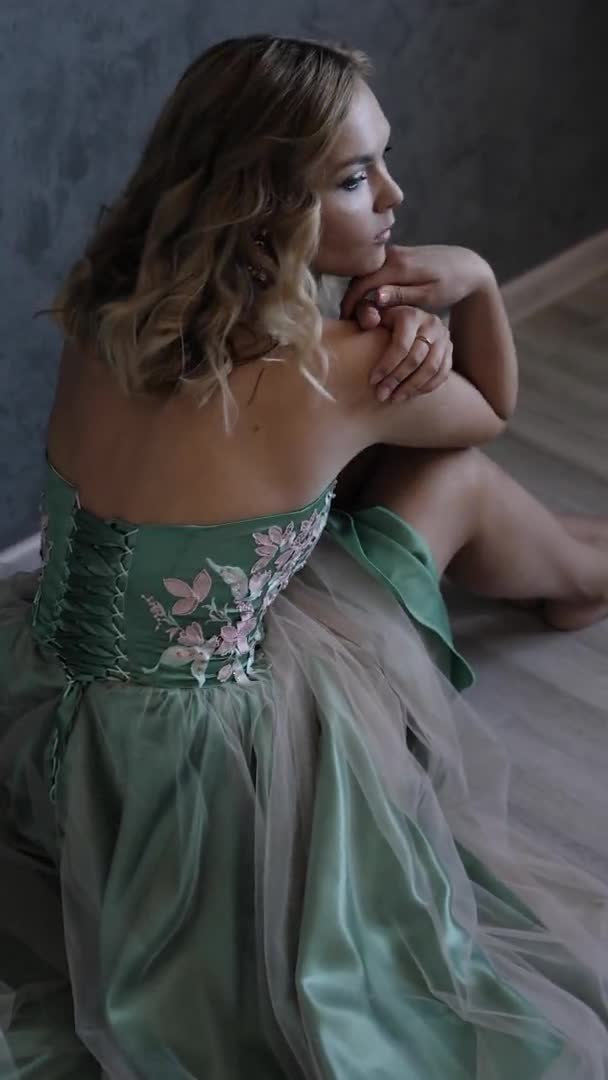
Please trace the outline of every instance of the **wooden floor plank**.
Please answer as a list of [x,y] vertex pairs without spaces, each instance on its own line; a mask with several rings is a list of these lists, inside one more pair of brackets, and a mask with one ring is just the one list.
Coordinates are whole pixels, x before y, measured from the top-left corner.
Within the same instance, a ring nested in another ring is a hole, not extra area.
[[[458,646],[476,669],[478,684],[468,695],[499,734],[510,741],[520,765],[513,771],[514,801],[524,819],[529,813],[550,842],[556,835],[575,860],[608,880],[608,620],[572,635],[549,631],[536,616],[510,606],[468,596],[449,585],[445,590]],[[522,376],[520,403],[509,432],[487,449],[492,458],[553,510],[608,515],[608,273],[604,272],[583,288],[514,325]],[[554,762],[556,776],[569,771],[573,782],[552,798],[536,790],[533,770],[540,761]],[[600,791],[606,790],[606,814],[597,818],[597,804],[592,811],[588,791]]]

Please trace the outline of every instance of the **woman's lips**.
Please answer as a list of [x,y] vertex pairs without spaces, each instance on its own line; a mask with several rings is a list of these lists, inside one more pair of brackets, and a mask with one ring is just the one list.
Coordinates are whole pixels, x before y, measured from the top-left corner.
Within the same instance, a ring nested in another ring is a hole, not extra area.
[[377,235],[374,242],[378,244],[382,244],[387,243],[391,236],[392,228],[388,228],[381,233]]

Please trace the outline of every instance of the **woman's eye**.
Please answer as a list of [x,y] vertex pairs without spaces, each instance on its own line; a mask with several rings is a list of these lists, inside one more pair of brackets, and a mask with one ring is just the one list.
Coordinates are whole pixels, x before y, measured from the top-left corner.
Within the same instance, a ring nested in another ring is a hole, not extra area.
[[348,191],[354,191],[363,182],[367,179],[367,173],[361,173],[348,178],[340,184],[340,187]]
[[[355,191],[367,178],[367,173],[363,172],[348,178],[340,184],[341,188],[348,191]],[[390,153],[393,148],[392,144],[390,144],[385,148],[384,155]]]

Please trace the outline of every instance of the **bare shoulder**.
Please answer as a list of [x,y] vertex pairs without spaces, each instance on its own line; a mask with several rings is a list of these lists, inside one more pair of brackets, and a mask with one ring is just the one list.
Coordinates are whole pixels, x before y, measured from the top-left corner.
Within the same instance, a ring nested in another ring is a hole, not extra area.
[[332,359],[328,388],[335,396],[352,405],[361,400],[369,401],[373,399],[373,391],[370,385],[371,373],[390,342],[391,336],[387,330],[381,327],[371,330],[362,331],[356,321],[323,319],[323,341]]

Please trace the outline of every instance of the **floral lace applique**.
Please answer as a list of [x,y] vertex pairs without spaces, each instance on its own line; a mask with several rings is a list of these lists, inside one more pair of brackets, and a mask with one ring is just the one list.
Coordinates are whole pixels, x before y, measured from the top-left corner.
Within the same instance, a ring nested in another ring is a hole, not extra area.
[[[323,508],[318,509],[298,527],[292,520],[285,528],[275,525],[252,534],[258,559],[248,574],[240,567],[216,564],[211,558],[206,560],[209,567],[229,587],[233,602],[219,608],[214,598],[206,602],[213,585],[212,575],[205,568],[198,573],[191,584],[176,578],[163,578],[165,589],[175,600],[170,611],[155,597],[143,596],[156,623],[157,629],[164,628],[171,644],[165,649],[153,671],[162,666],[175,667],[190,666],[190,672],[200,686],[204,685],[210,659],[226,657],[226,662],[216,674],[220,684],[234,678],[239,683],[250,683],[255,656],[255,648],[263,636],[263,617],[280,591],[286,587],[293,575],[303,568],[320,537],[325,526],[334,489],[327,494]],[[201,622],[195,621],[185,625],[177,619],[205,612],[203,620],[206,624],[217,623],[217,632],[206,638]]]

